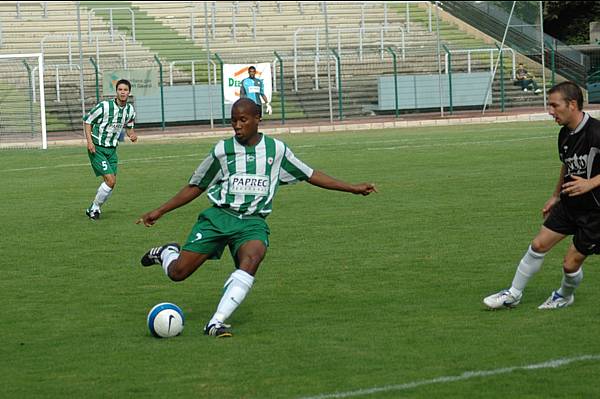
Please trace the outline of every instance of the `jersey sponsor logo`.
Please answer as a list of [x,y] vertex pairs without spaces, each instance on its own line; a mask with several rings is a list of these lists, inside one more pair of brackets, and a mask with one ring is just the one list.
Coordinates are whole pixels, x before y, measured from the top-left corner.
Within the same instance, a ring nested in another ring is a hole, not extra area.
[[585,173],[587,170],[587,156],[579,156],[575,153],[573,156],[565,159],[564,162],[567,167],[569,175],[576,174],[576,175]]
[[175,317],[173,315],[169,315],[168,334],[170,331],[171,325],[173,320]]
[[251,162],[255,160],[255,156],[251,154],[249,154],[246,156],[246,160],[249,162]]
[[112,134],[120,133],[123,127],[123,124],[119,123],[113,123],[109,125],[106,128],[107,133]]
[[228,190],[230,194],[239,194],[246,195],[265,196],[269,194],[270,179],[267,175],[246,174],[240,173],[238,174],[234,174],[229,177],[229,185]]
[[260,93],[260,87],[258,86],[251,86],[249,87],[248,88],[248,92],[253,94]]

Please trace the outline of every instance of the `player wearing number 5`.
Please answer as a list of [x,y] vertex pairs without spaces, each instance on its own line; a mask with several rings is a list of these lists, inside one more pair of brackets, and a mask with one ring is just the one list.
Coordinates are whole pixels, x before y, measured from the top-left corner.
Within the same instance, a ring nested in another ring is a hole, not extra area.
[[271,212],[273,199],[280,184],[287,184],[303,181],[325,189],[342,191],[355,194],[368,195],[376,191],[375,186],[369,183],[351,184],[338,180],[311,168],[294,156],[293,152],[282,142],[258,132],[260,118],[259,109],[253,101],[245,98],[235,102],[232,108],[231,121],[235,136],[218,142],[209,154],[197,168],[187,184],[173,197],[158,208],[141,216],[137,222],[150,227],[165,214],[190,202],[205,191],[212,206],[201,213],[182,248],[176,243],[168,244],[150,249],[141,259],[142,266],[161,264],[166,275],[173,281],[185,280],[207,260],[220,258],[227,245],[235,261],[236,269],[226,282],[221,300],[214,314],[203,329],[206,335],[221,337],[231,336],[229,326],[224,322],[242,302],[254,283],[254,277],[267,251],[269,230],[265,219]]
[[256,69],[253,65],[248,68],[248,75],[250,76],[242,80],[240,88],[240,98],[248,98],[255,102],[259,108],[262,117],[262,100],[266,105],[266,111],[270,116],[272,113],[272,108],[267,98],[264,93],[264,84],[263,80],[255,77],[256,73]]
[[98,188],[96,195],[91,205],[85,212],[88,217],[93,220],[99,219],[101,212],[101,207],[111,195],[116,183],[117,165],[118,161],[117,152],[118,139],[124,127],[126,128],[126,133],[132,142],[137,142],[137,137],[134,130],[135,111],[133,105],[128,102],[131,86],[129,81],[122,79],[116,83],[116,98],[98,103],[84,118],[88,154],[92,168],[96,176],[102,176],[103,181]]

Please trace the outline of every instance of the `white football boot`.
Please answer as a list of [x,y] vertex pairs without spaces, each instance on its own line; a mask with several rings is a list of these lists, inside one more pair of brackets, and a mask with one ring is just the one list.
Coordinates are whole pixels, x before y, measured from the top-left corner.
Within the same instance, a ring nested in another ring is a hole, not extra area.
[[569,297],[564,297],[560,295],[557,291],[554,291],[547,300],[538,307],[538,309],[554,309],[563,308],[571,305],[574,301],[574,295],[570,295]]
[[521,297],[516,298],[511,294],[509,290],[503,290],[495,294],[489,296],[483,299],[483,303],[490,309],[513,308],[517,306],[520,303]]

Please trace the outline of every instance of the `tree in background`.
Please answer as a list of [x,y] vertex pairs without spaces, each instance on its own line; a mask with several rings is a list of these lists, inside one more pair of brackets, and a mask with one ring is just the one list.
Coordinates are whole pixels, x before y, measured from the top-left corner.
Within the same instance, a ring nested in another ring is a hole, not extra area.
[[595,21],[600,21],[600,2],[582,1],[543,1],[544,13],[544,31],[548,34],[567,44],[575,45],[589,43],[589,23]]

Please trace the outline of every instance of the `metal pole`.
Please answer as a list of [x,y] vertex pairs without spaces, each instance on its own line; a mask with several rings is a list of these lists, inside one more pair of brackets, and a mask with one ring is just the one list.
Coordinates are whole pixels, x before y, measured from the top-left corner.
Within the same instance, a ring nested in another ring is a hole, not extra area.
[[544,39],[543,16],[543,10],[542,1],[539,1],[539,6],[540,28],[540,34],[541,50],[542,72],[542,85],[544,105],[544,110],[547,110],[546,87],[545,63],[545,46]]
[[505,112],[505,97],[504,76],[503,55],[503,53],[500,48],[496,45],[498,47],[500,59],[500,78],[501,100],[501,112]]
[[449,94],[449,109],[451,116],[453,113],[453,104],[452,83],[452,62],[451,53],[449,49],[446,45],[443,45],[444,51],[445,49],[448,62],[447,60],[447,67],[446,72],[448,76]]
[[158,63],[159,67],[160,90],[161,106],[161,125],[163,132],[165,129],[165,118],[164,101],[163,80],[163,69],[162,64],[159,59],[157,55],[154,55],[154,60]]
[[100,101],[99,96],[100,98],[99,91],[99,74],[98,67],[96,63],[92,57],[90,57],[90,61],[92,64],[94,68],[95,72],[96,92],[96,101],[97,103]]
[[221,81],[221,101],[222,121],[222,125],[225,126],[226,125],[225,120],[225,108],[224,87],[224,63],[223,61],[217,53],[213,54],[217,60],[218,60],[220,65]]
[[28,64],[26,60],[23,60],[23,63],[27,71],[27,72],[29,79],[29,109],[30,117],[31,135],[32,139],[35,135],[34,123],[33,114],[33,95],[32,86],[33,78],[31,72],[31,68]]
[[61,102],[60,95],[60,88],[59,73],[59,69],[58,65],[56,66],[55,67],[55,85],[57,98],[56,102]]
[[47,133],[46,118],[45,111],[46,113],[45,103],[44,80],[44,63],[43,54],[38,55],[38,74],[40,85],[40,93],[39,97],[40,103],[41,129],[42,127],[42,148],[46,150],[48,146],[47,139]]
[[[437,47],[438,73],[439,96],[440,100],[440,117],[444,117],[443,93],[443,89],[441,79],[442,72],[441,69],[441,45],[439,27],[439,6],[437,1],[435,2],[436,8],[436,25]],[[407,14],[408,12],[408,2],[406,6],[407,8]]]
[[[274,54],[277,58],[279,62],[280,68],[280,87],[279,91],[280,91],[281,114],[282,124],[285,124],[285,102],[284,79],[284,70],[283,61],[279,54],[275,51],[274,50]],[[276,73],[275,69],[273,72]]]
[[331,49],[331,51],[334,55],[337,61],[336,66],[337,67],[336,72],[337,77],[338,99],[338,112],[339,120],[343,120],[343,110],[342,95],[341,72],[341,59],[339,55],[337,53],[335,49]]
[[207,65],[208,87],[208,100],[210,112],[210,124],[212,130],[214,127],[213,108],[211,88],[210,59],[210,46],[208,32],[208,17],[207,4],[208,3],[204,2],[204,11],[205,33],[205,44],[207,55]]
[[[487,100],[489,95],[490,95],[494,79],[500,59],[500,55],[494,68],[486,94],[484,98],[484,105],[482,111],[483,115],[487,106]],[[500,53],[501,54],[506,38],[516,3],[514,0],[512,6],[507,22],[505,30],[502,41],[500,47]]]
[[332,98],[331,81],[330,60],[329,53],[330,55],[329,42],[329,31],[328,22],[327,5],[326,1],[322,3],[323,7],[325,23],[326,45],[326,49],[327,71],[328,89],[328,93],[330,116],[330,123],[333,124],[333,109]]
[[393,62],[394,80],[395,105],[395,117],[398,118],[399,116],[398,92],[397,73],[397,58],[395,53],[391,47],[387,47],[387,51],[392,55]]
[[[77,26],[79,49],[79,58],[80,92],[82,113],[82,117],[86,113],[85,106],[84,79],[83,72],[83,50],[82,43],[81,20],[80,7],[81,5],[79,1],[77,3]],[[40,87],[40,91],[42,91],[44,87]],[[82,129],[84,125],[82,121]]]
[[555,51],[554,47],[552,47],[550,48],[551,52],[551,83],[553,87],[555,84]]

